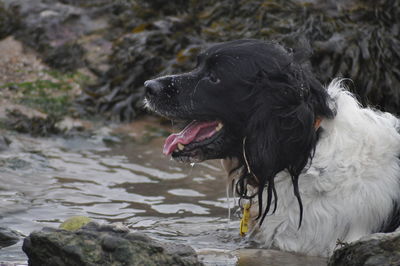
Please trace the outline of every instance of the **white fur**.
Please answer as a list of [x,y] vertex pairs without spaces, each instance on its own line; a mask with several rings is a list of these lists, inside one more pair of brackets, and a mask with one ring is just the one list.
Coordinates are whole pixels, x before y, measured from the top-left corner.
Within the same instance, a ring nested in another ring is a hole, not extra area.
[[[362,108],[353,96],[343,88],[340,80],[334,80],[327,88],[328,92],[336,106],[337,114],[334,119],[324,119],[321,124],[323,130],[316,147],[315,155],[311,163],[299,178],[299,188],[304,208],[302,225],[298,230],[299,218],[299,208],[297,200],[294,196],[291,178],[286,171],[281,172],[276,176],[275,183],[278,196],[278,207],[275,214],[267,216],[263,224],[259,228],[257,221],[253,221],[253,230],[250,236],[261,243],[265,248],[276,248],[287,251],[299,252],[310,255],[327,256],[331,255],[336,245],[337,240],[348,242],[356,240],[363,236],[376,232],[383,226],[393,210],[393,202],[400,203],[400,170],[399,161],[400,149],[399,120],[393,115],[366,108]],[[258,213],[257,204],[253,204],[252,209],[253,216]]]

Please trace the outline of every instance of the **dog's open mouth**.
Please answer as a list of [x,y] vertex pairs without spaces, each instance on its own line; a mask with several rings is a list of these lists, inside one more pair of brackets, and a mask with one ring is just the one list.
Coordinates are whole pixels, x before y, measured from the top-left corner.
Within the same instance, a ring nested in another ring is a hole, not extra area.
[[207,155],[208,151],[213,150],[213,143],[217,141],[222,135],[223,124],[218,121],[193,121],[182,130],[181,132],[172,134],[165,141],[163,152],[166,155],[171,155],[175,159],[184,162],[199,162],[207,159]]

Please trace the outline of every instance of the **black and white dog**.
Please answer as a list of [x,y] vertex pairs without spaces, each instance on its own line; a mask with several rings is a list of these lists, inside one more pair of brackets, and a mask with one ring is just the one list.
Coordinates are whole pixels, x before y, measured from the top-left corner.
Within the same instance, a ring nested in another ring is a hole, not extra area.
[[353,95],[344,89],[341,80],[334,80],[325,88],[316,79],[301,56],[275,43],[255,40],[239,40],[214,45],[199,55],[196,68],[188,73],[161,77],[146,82],[146,103],[150,109],[170,119],[188,121],[188,125],[179,133],[170,135],[165,142],[164,153],[182,162],[195,162],[219,158],[224,159],[224,165],[230,177],[235,179],[236,192],[243,202],[250,202],[251,236],[267,248],[275,248],[312,255],[329,256],[334,249],[338,240],[350,242],[375,232],[389,232],[395,230],[400,223],[400,122],[395,116],[368,108],[362,108]]

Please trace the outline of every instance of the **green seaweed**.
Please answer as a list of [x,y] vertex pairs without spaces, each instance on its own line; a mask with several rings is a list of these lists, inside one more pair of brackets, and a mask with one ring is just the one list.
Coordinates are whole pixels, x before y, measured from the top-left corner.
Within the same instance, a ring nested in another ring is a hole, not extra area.
[[35,136],[47,136],[62,133],[57,125],[66,115],[75,116],[74,104],[75,98],[73,87],[85,84],[91,81],[89,77],[79,72],[71,73],[64,73],[53,70],[49,71],[45,71],[49,78],[17,83],[9,83],[0,85],[0,89],[8,88],[13,90],[11,101],[30,107],[43,113],[43,116],[29,116],[17,109],[8,110],[6,119],[0,121],[0,128],[10,129],[23,133],[28,133]]
[[0,86],[0,88],[12,88],[19,91],[19,95],[14,99],[18,103],[37,109],[42,112],[57,117],[62,117],[69,114],[75,98],[72,94],[73,84],[78,84],[82,85],[90,82],[90,77],[78,72],[65,74],[54,70],[46,71],[53,79],[41,79],[33,81],[17,83],[7,83]]

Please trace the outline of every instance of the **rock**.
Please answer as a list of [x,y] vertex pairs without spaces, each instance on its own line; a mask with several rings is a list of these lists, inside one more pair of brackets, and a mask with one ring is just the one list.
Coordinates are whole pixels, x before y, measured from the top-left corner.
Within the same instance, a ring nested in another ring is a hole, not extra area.
[[4,4],[0,1],[0,40],[6,37],[12,33],[14,32],[14,31],[17,27],[18,23],[16,19],[9,10],[5,8]]
[[29,116],[17,109],[12,110],[7,110],[7,119],[5,124],[8,128],[16,131],[22,133],[28,133],[34,136],[48,136],[53,134],[57,134],[61,133],[59,128],[55,125],[59,122],[61,118],[52,114],[44,117],[42,116]]
[[67,231],[59,229],[48,228],[44,228],[40,231],[33,232],[24,240],[23,247],[24,252],[28,255],[29,261],[29,265],[49,265],[65,266],[69,265],[73,266],[78,265],[203,265],[197,260],[197,256],[193,249],[187,246],[170,243],[163,243],[150,238],[144,234],[131,232],[126,227],[112,224],[101,225],[95,222],[91,222],[77,231]]
[[[40,53],[46,63],[53,67],[63,71],[72,71],[85,66],[85,55],[87,48],[97,52],[102,59],[107,53],[106,49],[99,50],[99,48],[104,48],[105,37],[103,41],[99,41],[95,38],[87,37],[105,29],[108,25],[106,20],[102,19],[102,14],[101,10],[111,5],[98,1],[91,1],[91,4],[70,5],[68,1],[42,0],[17,0],[9,1],[5,0],[9,7],[8,12],[13,11],[13,16],[18,18],[18,29],[14,31],[16,38]],[[101,8],[95,5],[96,2],[100,2]],[[73,4],[79,4],[75,0]],[[92,55],[92,59],[97,58]]]
[[340,266],[344,265],[349,266],[364,266],[400,265],[400,230],[392,233],[378,233],[363,238],[358,241],[348,244],[341,248],[336,250],[329,260],[328,266]]
[[7,137],[1,136],[0,137],[0,152],[8,149],[9,145],[11,142]]
[[81,120],[79,119],[73,118],[66,116],[60,122],[56,124],[56,127],[62,132],[81,132],[83,131],[92,129],[93,125],[90,121]]
[[[42,72],[46,70],[46,66],[41,61],[36,53],[32,49],[28,49],[19,41],[15,40],[15,37],[10,36],[0,41],[0,91],[1,95],[0,104],[0,109],[3,109],[7,98],[6,94],[11,93],[16,93],[21,89],[18,83],[30,81],[34,80],[41,76]],[[0,117],[1,115],[1,110],[0,111]]]
[[16,244],[19,240],[21,235],[17,232],[13,230],[4,227],[0,227],[0,249],[4,247],[10,246]]

